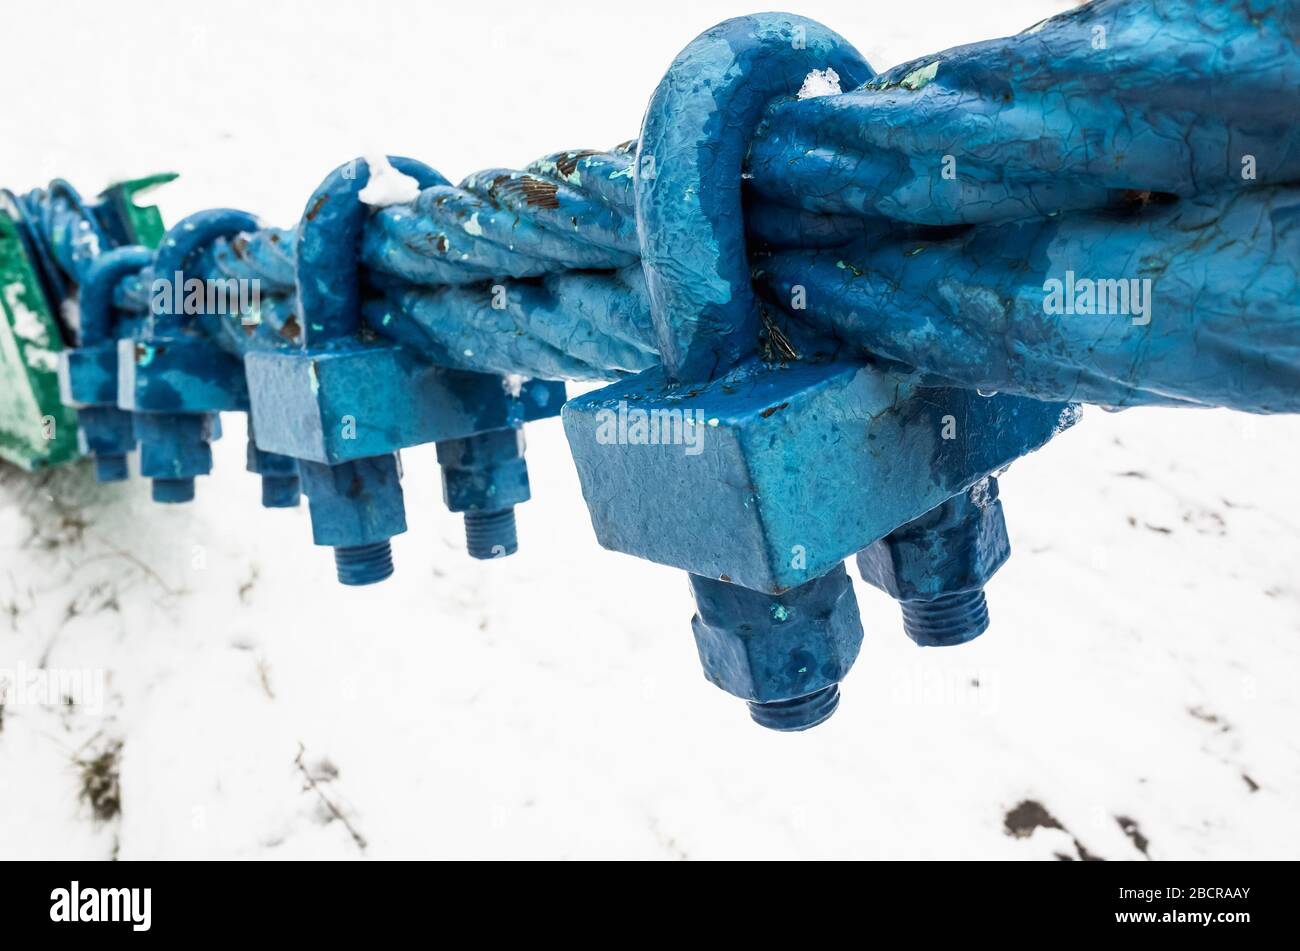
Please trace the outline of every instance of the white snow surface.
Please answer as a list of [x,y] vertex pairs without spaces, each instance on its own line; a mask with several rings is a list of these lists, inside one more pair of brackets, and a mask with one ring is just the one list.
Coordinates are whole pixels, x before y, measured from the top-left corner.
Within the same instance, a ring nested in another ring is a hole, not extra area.
[[[859,583],[866,639],[837,715],[816,731],[780,736],[752,725],[742,704],[703,680],[689,629],[691,602],[682,573],[598,548],[558,420],[528,427],[533,500],[519,509],[520,554],[484,564],[465,557],[460,520],[443,509],[432,445],[403,453],[409,532],[395,539],[396,576],[372,589],[338,587],[329,551],[312,547],[306,510],[262,511],[257,479],[244,471],[244,419],[227,414],[214,465],[191,506],[152,505],[145,481],[97,488],[80,466],[42,477],[0,472],[0,668],[96,669],[105,675],[104,707],[10,703],[0,719],[0,858],[191,857],[1079,858],[1142,859],[1132,823],[1151,858],[1295,858],[1300,851],[1300,746],[1295,737],[1300,649],[1300,518],[1294,506],[1300,418],[1259,418],[1219,411],[1087,411],[1081,423],[1001,479],[1014,555],[989,586],[992,630],[961,649],[919,651],[902,633],[896,604]],[[695,1],[666,17],[661,5],[570,4],[562,28],[542,7],[392,3],[376,7],[363,37],[350,5],[229,1],[174,14],[172,4],[23,4],[6,13],[15,35],[59,37],[61,68],[50,72],[42,43],[12,47],[10,71],[44,76],[39,88],[0,109],[0,163],[7,186],[27,188],[62,174],[92,194],[112,178],[174,168],[184,177],[156,194],[169,221],[206,206],[246,207],[279,224],[293,224],[315,184],[365,142],[428,161],[453,179],[481,167],[514,167],[555,149],[608,146],[634,135],[647,98],[673,56],[701,29],[762,5]],[[994,5],[932,3],[912,11],[823,1],[798,8],[855,41],[876,68],[1023,28],[1066,5],[1016,0]],[[83,764],[119,744],[120,814],[99,820],[81,797]],[[1040,803],[1063,827],[1010,836],[1005,816],[1024,800]]]
[[801,100],[839,94],[842,92],[839,75],[833,68],[827,67],[825,70],[813,69],[806,76],[796,97]]
[[383,153],[376,153],[365,156],[369,172],[367,183],[358,193],[359,200],[368,206],[382,207],[414,201],[419,194],[420,188],[416,179],[397,170]]

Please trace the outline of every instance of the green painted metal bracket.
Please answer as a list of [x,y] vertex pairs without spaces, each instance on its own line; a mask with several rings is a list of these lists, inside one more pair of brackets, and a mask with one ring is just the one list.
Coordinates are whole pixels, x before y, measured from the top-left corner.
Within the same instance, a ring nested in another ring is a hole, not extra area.
[[76,412],[61,405],[57,377],[58,354],[64,347],[60,329],[51,311],[14,222],[6,214],[0,213],[0,336],[0,458],[31,471],[78,457]]
[[157,247],[165,231],[162,215],[155,206],[137,205],[135,199],[140,195],[156,187],[177,179],[178,173],[164,172],[111,185],[101,193],[100,197],[112,203],[117,215],[117,219],[124,223],[129,233],[121,236],[121,244],[138,244],[153,248]]

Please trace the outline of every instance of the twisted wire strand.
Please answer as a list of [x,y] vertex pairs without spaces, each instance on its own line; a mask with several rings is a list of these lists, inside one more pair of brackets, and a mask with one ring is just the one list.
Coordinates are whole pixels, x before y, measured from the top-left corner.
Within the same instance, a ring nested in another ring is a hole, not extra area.
[[[1300,410],[1300,225],[1300,125],[1293,121],[1300,81],[1300,5],[1287,0],[1243,6],[1196,0],[1100,0],[1003,39],[962,47],[896,67],[843,94],[774,101],[752,143],[745,173],[746,217],[755,280],[780,326],[823,334],[855,351],[899,361],[957,385],[1116,405],[1195,403],[1269,412]],[[371,214],[359,254],[373,291],[364,308],[369,327],[452,367],[550,378],[610,379],[657,364],[657,350],[638,258],[634,193],[635,142],[609,150],[556,152],[520,170],[490,169]],[[214,328],[222,345],[235,350],[294,344],[303,316],[293,309],[295,230],[269,229],[214,243],[196,272],[262,281],[264,321],[252,329]],[[1161,317],[1140,335],[1125,317],[1091,324],[1044,315],[1044,277],[1067,269],[1099,277],[1131,275],[1158,281]],[[60,265],[75,278],[75,210],[51,201],[48,222]],[[126,310],[146,310],[150,273],[125,280],[116,297]]]

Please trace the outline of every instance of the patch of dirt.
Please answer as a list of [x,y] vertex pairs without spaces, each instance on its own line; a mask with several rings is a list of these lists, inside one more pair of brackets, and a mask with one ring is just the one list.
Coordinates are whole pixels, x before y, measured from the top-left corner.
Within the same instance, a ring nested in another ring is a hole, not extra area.
[[1115,816],[1116,821],[1121,829],[1130,839],[1138,850],[1150,861],[1151,857],[1149,853],[1149,841],[1141,831],[1137,821],[1127,816]]
[[[1018,839],[1028,838],[1039,828],[1058,830],[1070,835],[1080,861],[1102,861],[1101,857],[1094,855],[1057,819],[1041,803],[1034,800],[1023,800],[1004,815],[1004,826],[1007,834]],[[1073,857],[1060,853],[1055,853],[1058,860],[1073,861]]]
[[116,818],[121,811],[120,768],[121,740],[109,741],[100,752],[88,758],[75,760],[81,771],[81,781],[80,799],[89,805],[96,820],[106,822]]

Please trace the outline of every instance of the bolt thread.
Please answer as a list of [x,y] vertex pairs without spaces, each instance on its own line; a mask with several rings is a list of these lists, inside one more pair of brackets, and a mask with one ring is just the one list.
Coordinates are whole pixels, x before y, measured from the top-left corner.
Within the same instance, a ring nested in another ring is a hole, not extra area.
[[768,729],[784,732],[796,732],[806,730],[825,722],[837,709],[840,697],[838,684],[832,684],[810,694],[792,699],[762,703],[752,701],[748,703],[750,714],[755,722]]
[[94,459],[94,469],[97,482],[104,483],[122,481],[128,479],[128,466],[126,454],[110,454],[108,455],[97,455]]
[[195,496],[195,479],[191,477],[179,478],[156,478],[152,480],[151,496],[154,502],[168,504],[186,503],[192,501]]
[[468,553],[473,558],[485,560],[501,557],[515,553],[518,547],[514,508],[490,512],[465,512],[464,521]]
[[931,601],[901,601],[904,629],[907,635],[920,646],[953,646],[973,640],[987,629],[989,620],[986,598],[982,589],[941,596]]
[[300,501],[300,479],[296,476],[273,476],[265,475],[261,477],[262,505],[267,508],[288,508],[298,506]]
[[342,584],[352,586],[360,586],[380,582],[391,576],[394,571],[390,541],[386,539],[381,541],[364,545],[335,547],[334,551],[338,581]]

